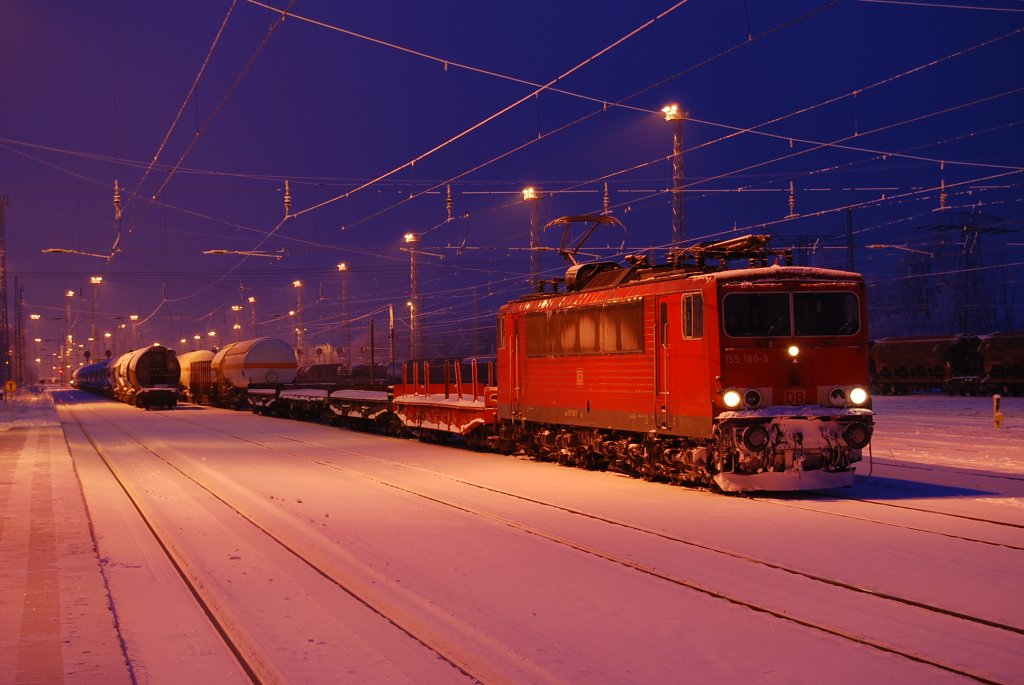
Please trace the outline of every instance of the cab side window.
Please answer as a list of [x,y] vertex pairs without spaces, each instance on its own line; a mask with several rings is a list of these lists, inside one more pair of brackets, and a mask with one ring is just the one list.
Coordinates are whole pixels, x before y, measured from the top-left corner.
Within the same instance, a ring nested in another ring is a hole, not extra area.
[[701,293],[683,295],[682,301],[683,315],[683,335],[684,339],[703,339],[704,327],[703,298]]

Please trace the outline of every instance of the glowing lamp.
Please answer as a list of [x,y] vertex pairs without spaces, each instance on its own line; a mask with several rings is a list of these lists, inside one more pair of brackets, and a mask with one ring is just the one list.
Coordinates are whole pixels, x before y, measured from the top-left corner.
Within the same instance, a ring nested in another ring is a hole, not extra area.
[[738,407],[742,401],[742,397],[738,391],[730,389],[724,392],[722,396],[722,400],[725,406],[731,409]]

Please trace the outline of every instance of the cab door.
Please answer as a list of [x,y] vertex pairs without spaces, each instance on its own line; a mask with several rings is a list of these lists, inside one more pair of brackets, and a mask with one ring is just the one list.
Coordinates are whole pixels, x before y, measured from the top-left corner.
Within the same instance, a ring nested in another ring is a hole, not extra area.
[[678,295],[674,298],[668,297],[657,297],[655,304],[655,386],[656,394],[655,417],[656,427],[661,430],[670,428],[669,417],[671,378],[671,350],[674,331],[678,330]]
[[521,316],[509,317],[513,322],[513,328],[511,338],[511,362],[510,366],[511,376],[511,414],[514,419],[522,419],[522,367],[523,361],[522,356],[524,351],[521,345],[521,331],[525,324],[525,317]]

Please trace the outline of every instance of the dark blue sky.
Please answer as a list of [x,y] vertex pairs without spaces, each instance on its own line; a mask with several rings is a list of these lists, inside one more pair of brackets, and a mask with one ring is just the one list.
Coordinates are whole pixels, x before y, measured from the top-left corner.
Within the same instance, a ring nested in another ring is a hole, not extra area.
[[[294,2],[292,11],[323,26],[290,17],[266,39],[277,12],[239,0],[154,169],[142,179],[197,75],[232,2],[68,2],[7,3],[0,29],[3,103],[0,109],[0,193],[7,194],[7,268],[24,286],[26,311],[45,315],[42,338],[59,338],[67,288],[74,289],[72,325],[83,340],[95,307],[98,331],[110,330],[129,313],[141,314],[140,342],[177,343],[209,329],[231,340],[232,305],[243,305],[241,336],[250,336],[249,296],[256,296],[259,333],[294,339],[286,312],[297,305],[293,280],[301,279],[306,340],[340,344],[340,260],[350,264],[351,313],[366,318],[391,302],[405,318],[410,258],[400,248],[406,231],[423,233],[421,264],[424,332],[470,330],[475,292],[479,324],[489,325],[497,306],[527,289],[529,209],[518,194],[526,184],[541,188],[540,220],[600,210],[606,180],[613,212],[628,229],[599,236],[592,243],[636,250],[669,243],[672,127],[658,110],[676,101],[693,117],[684,124],[688,239],[770,231],[779,245],[811,245],[810,263],[845,268],[845,206],[853,206],[857,267],[874,280],[879,303],[907,289],[907,250],[866,248],[867,244],[896,244],[945,257],[917,267],[917,273],[978,269],[1020,315],[1019,281],[1011,281],[1024,259],[1024,234],[983,232],[981,261],[965,263],[948,244],[965,234],[919,227],[963,224],[963,211],[985,211],[984,228],[1020,230],[1024,149],[1024,1],[911,2],[728,0],[609,2]],[[541,93],[407,168],[402,166],[519,100],[594,56],[669,9],[661,18],[583,66]],[[48,247],[107,255],[117,240],[112,199],[115,178],[124,190],[119,251],[109,260],[72,254],[43,254]],[[213,250],[281,252],[282,259],[201,254]],[[295,217],[282,223],[284,180],[289,180]],[[550,278],[563,269],[559,256],[547,251],[542,262]],[[445,182],[451,179],[455,220],[446,223]],[[363,34],[422,55],[360,39],[337,29]],[[947,184],[946,211],[939,211],[941,182]],[[94,302],[93,274],[105,277]],[[787,218],[792,181],[796,216]]]

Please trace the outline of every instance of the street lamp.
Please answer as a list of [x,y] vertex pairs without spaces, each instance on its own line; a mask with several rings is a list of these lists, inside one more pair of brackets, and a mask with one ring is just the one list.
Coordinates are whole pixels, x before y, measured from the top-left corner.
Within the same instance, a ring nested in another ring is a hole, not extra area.
[[419,344],[415,319],[419,309],[418,280],[416,261],[417,250],[415,246],[420,242],[420,234],[409,232],[404,235],[404,241],[410,247],[404,248],[410,253],[410,293],[411,299],[407,304],[410,309],[410,358],[417,358],[419,353]]
[[416,357],[416,347],[415,342],[416,338],[415,323],[415,304],[411,301],[407,301],[406,305],[409,309],[410,348],[410,360],[415,359]]
[[350,370],[352,365],[351,348],[350,310],[349,305],[349,268],[345,262],[337,264],[337,268],[342,275],[342,287],[343,327],[346,364]]
[[132,323],[131,326],[131,349],[134,350],[137,344],[137,322],[139,318],[139,314],[130,314],[129,318]]
[[255,302],[256,304],[256,298],[253,296],[249,296],[248,301],[250,305],[251,315],[251,321],[252,333],[253,337],[257,337],[257,320]]
[[103,281],[103,276],[90,276],[90,284],[95,286],[92,291],[91,303],[90,342],[89,350],[91,358],[96,359],[95,343],[97,336],[96,316],[97,304],[99,293],[99,288]]
[[682,121],[690,115],[687,111],[681,110],[677,104],[670,104],[662,108],[665,120],[674,124],[672,168],[673,172],[672,205],[672,215],[673,243],[679,245],[686,240],[686,228],[685,217],[683,160]]
[[65,290],[66,304],[65,329],[61,347],[61,357],[62,361],[61,374],[61,387],[67,387],[67,371],[70,367],[71,346],[72,338],[70,331],[70,316],[71,300],[76,295],[74,290]]
[[540,234],[539,215],[539,195],[535,187],[528,187],[522,190],[523,200],[530,204],[530,230],[529,237],[531,280],[531,286],[539,289],[541,269]]
[[234,339],[238,343],[241,327],[239,320],[240,313],[243,308],[241,305],[232,305],[230,309],[234,312],[235,320],[232,328],[235,332]]
[[296,292],[297,302],[297,306],[295,311],[297,316],[296,337],[297,342],[296,349],[297,360],[301,363],[303,356],[303,333],[302,310],[302,298],[301,296],[303,283],[299,280],[294,280],[292,284]]

